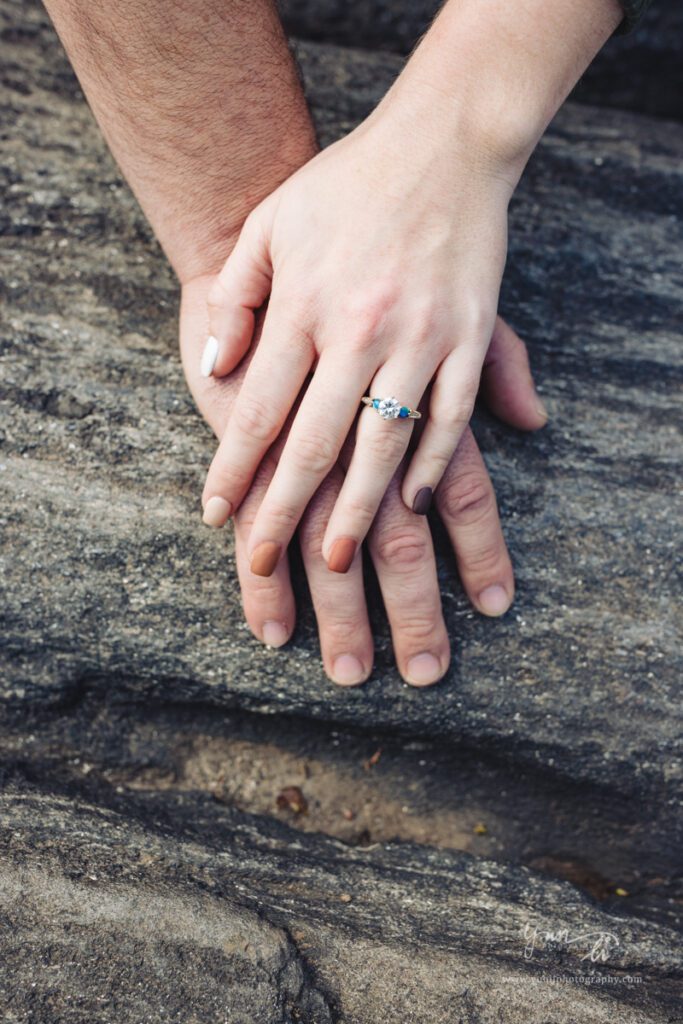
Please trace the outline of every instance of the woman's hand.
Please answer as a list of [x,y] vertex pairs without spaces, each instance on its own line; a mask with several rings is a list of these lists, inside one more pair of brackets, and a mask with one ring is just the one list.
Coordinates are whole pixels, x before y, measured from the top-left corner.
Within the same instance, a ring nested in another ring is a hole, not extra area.
[[[203,501],[212,522],[211,509],[236,510],[247,492],[257,468],[305,389],[276,471],[255,520],[248,547],[252,571],[267,576],[274,570],[311,498],[335,464],[365,395],[397,397],[397,409],[417,408],[433,380],[424,427],[401,489],[407,506],[420,513],[438,485],[472,414],[483,361],[493,330],[506,249],[506,213],[512,187],[492,157],[463,142],[458,157],[448,160],[438,137],[389,105],[349,136],[317,156],[250,214],[237,244],[210,293],[210,331],[219,344],[213,374],[224,375],[237,364],[251,342],[255,310],[270,296],[261,342],[248,370],[206,482]],[[330,569],[345,572],[371,524],[411,438],[411,418],[382,418],[383,406],[361,413],[353,456],[323,539],[323,553]]]
[[[305,392],[283,456],[257,516],[249,542],[252,571],[266,575],[274,570],[312,493],[333,466],[364,395],[398,398],[398,407],[416,407],[434,377],[426,427],[403,484],[403,500],[418,511],[437,484],[468,421],[493,323],[506,249],[506,210],[511,193],[542,131],[588,63],[619,22],[621,14],[617,0],[531,0],[519,5],[505,0],[449,0],[384,100],[362,126],[301,169],[253,213],[211,296],[213,341],[209,341],[205,368],[221,375],[237,362],[249,343],[254,310],[271,295],[264,335],[204,489],[206,520],[218,525],[239,505],[260,460],[286,419],[315,362],[315,373]],[[323,539],[323,552],[330,567],[343,572],[370,525],[390,479],[405,452],[412,424],[407,420],[384,422],[373,409],[361,415],[353,459]]]
[[[400,499],[400,471],[392,481],[368,537],[368,550],[378,577],[389,622],[398,669],[405,680],[416,686],[436,682],[447,670],[451,648],[443,619],[429,521],[412,513]],[[513,600],[514,586],[512,568],[501,531],[493,489],[477,445],[468,429],[435,494],[435,505],[451,539],[462,584],[474,606],[486,615],[501,615]],[[338,464],[310,501],[299,530],[299,541],[318,624],[323,663],[328,676],[342,686],[363,682],[372,671],[373,645],[364,590],[361,555],[357,553],[347,574],[330,573],[320,551],[326,525],[343,483],[344,471]],[[286,556],[268,579],[250,572],[246,543],[261,502],[276,469],[282,436],[261,464],[253,484],[235,518],[235,553],[245,616],[256,638],[275,648],[287,643],[294,629],[296,612]],[[499,318],[486,356],[482,383],[487,404],[500,418],[523,430],[535,430],[546,423],[546,415],[535,394],[524,344]],[[241,369],[224,380],[205,379],[199,373],[199,360],[205,336],[206,298],[212,278],[202,277],[184,285],[180,329],[181,351],[188,381],[200,411],[219,438],[224,431],[245,370]]]

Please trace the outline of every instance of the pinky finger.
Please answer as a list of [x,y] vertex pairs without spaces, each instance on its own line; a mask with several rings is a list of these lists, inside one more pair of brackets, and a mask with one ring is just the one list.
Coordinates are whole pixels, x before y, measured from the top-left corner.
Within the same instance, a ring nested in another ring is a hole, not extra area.
[[465,433],[436,493],[437,508],[452,542],[461,581],[473,605],[486,616],[498,616],[504,614],[512,602],[514,594],[514,579],[512,565],[502,532],[494,490],[481,454],[469,427]]
[[462,347],[455,350],[445,359],[437,373],[431,392],[427,420],[406,473],[402,488],[403,502],[417,514],[426,514],[433,495],[446,469],[471,418],[479,382],[479,366],[471,348]]
[[498,315],[484,363],[481,384],[481,394],[488,407],[499,419],[520,430],[537,430],[544,426],[548,419],[548,414],[536,390],[530,368],[526,345],[508,324]]

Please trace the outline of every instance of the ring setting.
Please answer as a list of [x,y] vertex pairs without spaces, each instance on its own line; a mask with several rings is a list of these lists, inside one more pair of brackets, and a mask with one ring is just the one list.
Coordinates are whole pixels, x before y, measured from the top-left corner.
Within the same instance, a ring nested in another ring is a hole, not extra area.
[[399,418],[404,419],[421,419],[421,413],[406,406],[401,404],[395,397],[375,398],[368,396],[364,396],[361,400],[363,404],[376,410],[382,419],[387,420],[391,420]]

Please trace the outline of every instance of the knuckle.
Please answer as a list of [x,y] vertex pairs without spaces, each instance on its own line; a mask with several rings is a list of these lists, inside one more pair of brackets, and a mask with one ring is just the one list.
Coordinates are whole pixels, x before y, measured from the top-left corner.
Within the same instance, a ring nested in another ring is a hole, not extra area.
[[399,282],[387,278],[358,291],[349,297],[346,304],[346,320],[350,327],[351,346],[363,349],[373,342],[382,331],[385,325],[387,317],[398,301],[401,291]]
[[384,565],[406,569],[424,564],[429,554],[427,538],[422,532],[404,528],[396,528],[383,532],[378,532],[373,539],[373,545],[377,557]]
[[229,461],[217,457],[212,464],[206,481],[204,493],[206,498],[216,493],[224,497],[228,498],[241,491],[244,482],[243,477]]
[[486,336],[486,342],[490,339],[496,317],[496,309],[478,297],[473,297],[471,301],[461,307],[459,316],[460,330],[463,336],[471,341],[476,341]]
[[264,522],[268,522],[270,526],[274,528],[279,535],[293,532],[299,521],[300,515],[300,511],[290,505],[279,503],[269,504],[267,508],[263,508],[264,518]]
[[462,568],[470,573],[483,576],[491,575],[497,579],[500,574],[496,571],[500,568],[504,552],[502,546],[494,542],[490,542],[462,553],[461,558]]
[[315,434],[310,433],[303,436],[297,437],[289,456],[295,469],[316,476],[326,475],[334,466],[338,456],[338,448],[333,438],[321,433]]
[[328,608],[329,618],[326,618],[324,625],[325,638],[327,645],[338,650],[347,651],[352,651],[357,649],[362,627],[361,621],[356,617],[340,615],[337,608]]
[[433,425],[450,432],[464,429],[471,419],[474,409],[474,395],[461,401],[440,404],[431,417]]
[[494,510],[494,501],[493,490],[487,477],[481,473],[471,472],[456,477],[446,482],[440,490],[441,503],[445,515],[449,517],[455,525],[466,526],[476,524],[489,515]]
[[411,646],[419,647],[431,640],[435,634],[435,624],[438,620],[438,616],[432,608],[429,613],[416,613],[401,621],[399,627],[402,639]]
[[207,297],[207,304],[210,315],[215,312],[224,308],[227,299],[225,288],[220,278],[216,278],[210,288]]
[[302,324],[309,324],[315,321],[319,302],[319,289],[312,288],[310,284],[305,287],[290,284],[287,289],[287,321],[289,326],[297,328]]
[[443,311],[439,309],[432,298],[420,300],[414,300],[410,312],[410,333],[411,345],[418,348],[429,346],[430,350],[448,340],[450,332],[445,332],[443,323],[444,319]]
[[453,448],[452,446],[447,450],[439,449],[429,450],[421,461],[424,471],[422,474],[415,466],[415,474],[417,477],[424,475],[424,479],[431,479],[438,480],[442,478],[445,471],[453,458]]
[[240,400],[237,411],[237,422],[242,432],[251,438],[269,445],[275,440],[279,432],[278,424],[274,421],[272,411],[267,402],[256,396],[250,396]]
[[242,586],[248,589],[251,601],[258,604],[260,610],[272,608],[281,608],[283,599],[283,589],[280,584],[271,578],[261,577],[257,577],[252,574],[247,574]]
[[410,428],[404,429],[407,421],[401,421],[401,426],[397,428],[396,423],[392,421],[389,425],[389,429],[373,429],[363,441],[365,452],[372,464],[394,469],[398,464],[406,451],[411,433]]
[[377,513],[377,506],[373,502],[366,499],[359,495],[343,499],[343,506],[339,509],[342,514],[342,519],[355,524],[360,527],[371,523]]

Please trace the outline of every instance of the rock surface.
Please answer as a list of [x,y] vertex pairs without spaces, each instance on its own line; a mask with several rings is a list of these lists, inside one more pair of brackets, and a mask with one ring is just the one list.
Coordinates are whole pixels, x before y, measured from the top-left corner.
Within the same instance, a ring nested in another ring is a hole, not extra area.
[[531,873],[453,854],[432,855],[404,845],[358,850],[320,837],[297,835],[277,823],[243,816],[191,795],[173,800],[140,797],[136,808],[116,809],[9,786],[0,799],[0,906],[5,924],[0,940],[4,968],[0,980],[6,1021],[169,1022],[264,1024],[301,1021],[307,1024],[425,1021],[434,1024],[509,1022],[573,1024],[666,1024],[676,1009],[678,974],[673,933],[601,913],[568,885],[536,879]]
[[[634,32],[613,37],[588,69],[575,91],[574,98],[581,101],[683,120],[683,6],[668,0],[655,1]],[[294,36],[314,41],[408,54],[429,26],[433,17],[442,5],[441,0],[361,0],[351,3],[340,0],[281,0],[280,5],[286,25]]]

